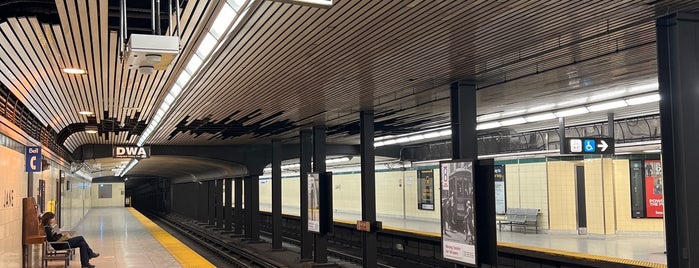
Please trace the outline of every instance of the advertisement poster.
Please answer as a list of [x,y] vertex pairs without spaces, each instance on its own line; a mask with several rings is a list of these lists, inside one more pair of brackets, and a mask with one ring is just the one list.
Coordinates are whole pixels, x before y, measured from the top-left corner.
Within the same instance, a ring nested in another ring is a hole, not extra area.
[[434,210],[434,201],[433,197],[434,185],[433,183],[434,179],[434,173],[432,169],[427,170],[418,170],[418,209],[425,210]]
[[495,198],[495,202],[496,214],[506,214],[505,186],[505,165],[495,165],[494,168]]
[[309,173],[307,178],[308,182],[308,231],[313,232],[320,233],[320,226],[319,203],[319,177],[320,177],[318,173]]
[[443,258],[466,264],[477,265],[476,256],[476,248],[475,209],[474,190],[473,161],[456,160],[454,161],[444,162],[440,163],[441,206],[442,238],[442,252]]
[[645,160],[644,166],[645,170],[646,206],[646,216],[649,218],[662,218],[664,211],[663,207],[664,203],[663,198],[663,187],[662,166],[660,160]]
[[631,198],[631,206],[632,218],[646,218],[645,207],[645,192],[643,170],[644,169],[642,160],[630,160]]

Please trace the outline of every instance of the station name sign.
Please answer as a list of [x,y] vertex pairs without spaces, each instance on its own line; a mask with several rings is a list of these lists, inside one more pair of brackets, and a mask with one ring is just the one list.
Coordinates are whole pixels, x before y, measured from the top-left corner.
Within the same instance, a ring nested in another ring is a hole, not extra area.
[[141,159],[150,157],[150,147],[148,146],[141,147],[135,146],[113,146],[113,158],[137,158]]
[[561,150],[561,154],[614,154],[615,150],[615,143],[614,138],[602,138],[584,137],[579,138],[565,138],[565,144]]

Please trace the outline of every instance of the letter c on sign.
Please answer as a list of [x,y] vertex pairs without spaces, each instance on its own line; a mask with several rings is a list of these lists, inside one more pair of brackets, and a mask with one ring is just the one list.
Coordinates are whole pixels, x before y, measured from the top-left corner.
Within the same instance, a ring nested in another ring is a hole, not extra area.
[[35,163],[37,159],[36,158],[38,157],[34,156],[31,156],[30,161],[30,166],[32,170],[36,170],[37,168],[36,169],[36,165]]

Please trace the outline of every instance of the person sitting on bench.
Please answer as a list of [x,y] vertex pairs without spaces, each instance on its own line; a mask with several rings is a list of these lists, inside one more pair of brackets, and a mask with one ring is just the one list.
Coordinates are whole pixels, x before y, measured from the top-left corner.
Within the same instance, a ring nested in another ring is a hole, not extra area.
[[[59,232],[56,232],[52,226],[55,222],[55,214],[51,212],[45,212],[41,217],[41,225],[43,226],[46,236],[47,241],[52,242],[61,241],[61,242],[65,241],[69,244],[70,248],[80,248],[80,259],[82,267],[87,267],[91,268],[96,266],[89,263],[89,259],[98,257],[100,254],[93,251],[85,240],[82,236],[72,237],[67,236],[69,235],[64,235]],[[53,247],[60,247],[54,249],[60,250],[66,248],[59,248],[64,245],[57,244]]]

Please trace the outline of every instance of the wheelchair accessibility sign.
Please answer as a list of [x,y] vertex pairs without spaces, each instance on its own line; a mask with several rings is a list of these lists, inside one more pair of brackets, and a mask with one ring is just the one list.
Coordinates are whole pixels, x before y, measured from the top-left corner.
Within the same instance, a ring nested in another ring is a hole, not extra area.
[[566,138],[565,145],[561,150],[561,154],[614,154],[614,138]]

